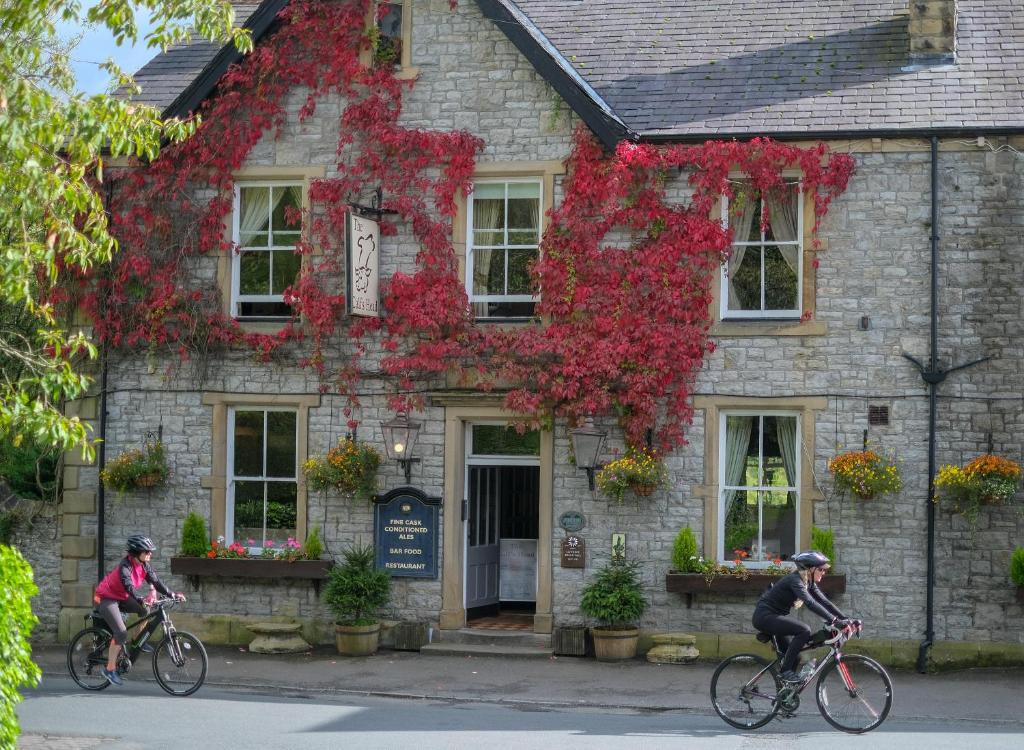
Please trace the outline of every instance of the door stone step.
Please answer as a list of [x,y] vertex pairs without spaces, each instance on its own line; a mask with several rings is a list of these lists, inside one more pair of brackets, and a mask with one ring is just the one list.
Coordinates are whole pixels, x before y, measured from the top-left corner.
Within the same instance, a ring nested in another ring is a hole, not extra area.
[[461,656],[496,657],[534,659],[546,659],[554,656],[551,648],[534,647],[517,645],[454,643],[439,642],[426,645],[420,648],[420,654],[444,656]]
[[475,645],[499,647],[518,647],[537,648],[550,650],[552,646],[551,634],[540,634],[527,631],[505,631],[485,629],[463,628],[458,630],[447,630],[435,631],[434,643]]

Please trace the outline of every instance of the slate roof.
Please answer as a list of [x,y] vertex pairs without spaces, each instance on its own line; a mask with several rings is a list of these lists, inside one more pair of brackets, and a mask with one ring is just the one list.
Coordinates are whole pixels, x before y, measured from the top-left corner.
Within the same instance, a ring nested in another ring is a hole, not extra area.
[[647,137],[820,133],[843,131],[923,129],[1024,128],[1024,9],[1020,0],[958,0],[957,65],[909,72],[908,0],[655,0],[639,3],[616,0],[517,0],[516,4],[632,131]]
[[[927,131],[969,133],[1024,132],[1024,14],[1021,0],[958,0],[957,65],[908,70],[908,0],[560,0],[476,0],[482,9],[608,144],[623,137],[657,140],[686,140],[728,136],[823,137],[842,134],[895,134]],[[159,55],[135,75],[144,92],[139,98],[171,114],[184,114],[209,92],[233,55],[201,39]],[[263,4],[235,2],[236,21],[256,19],[261,33],[286,0],[264,0]]]
[[[142,93],[133,99],[166,111],[192,82],[199,78],[205,67],[213,61],[223,45],[196,36],[189,42],[173,46],[165,52],[159,54],[134,74],[135,81],[142,87]],[[261,2],[232,2],[235,12],[235,25],[240,26],[248,21],[260,6]]]

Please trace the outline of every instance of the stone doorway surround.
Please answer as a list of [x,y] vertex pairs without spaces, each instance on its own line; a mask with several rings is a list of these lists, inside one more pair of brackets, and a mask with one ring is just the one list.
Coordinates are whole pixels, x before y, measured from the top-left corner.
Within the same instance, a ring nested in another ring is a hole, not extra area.
[[[467,422],[511,420],[516,416],[502,408],[500,398],[460,397],[439,397],[433,399],[434,403],[445,407],[444,490],[443,496],[442,608],[438,619],[441,630],[456,630],[466,627],[466,611],[464,605],[464,535],[462,508],[464,496],[465,426]],[[535,613],[533,617],[533,632],[545,634],[552,632],[552,541],[553,509],[553,433],[543,429],[540,434],[539,524],[538,529],[538,580]]]

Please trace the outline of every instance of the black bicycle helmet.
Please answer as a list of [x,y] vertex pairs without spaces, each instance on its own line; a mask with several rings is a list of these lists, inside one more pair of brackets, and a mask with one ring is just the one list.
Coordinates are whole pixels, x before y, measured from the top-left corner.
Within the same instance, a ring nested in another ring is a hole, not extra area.
[[156,546],[149,537],[139,534],[128,537],[126,544],[128,552],[136,553],[149,552],[155,552]]
[[790,558],[793,561],[799,570],[823,567],[830,564],[830,559],[820,552],[811,550],[799,553]]

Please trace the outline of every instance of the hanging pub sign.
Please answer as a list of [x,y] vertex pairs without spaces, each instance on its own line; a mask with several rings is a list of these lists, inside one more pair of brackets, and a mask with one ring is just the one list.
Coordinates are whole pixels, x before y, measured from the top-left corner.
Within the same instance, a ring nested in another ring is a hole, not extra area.
[[387,571],[394,577],[437,578],[439,512],[440,498],[430,498],[420,491],[409,487],[402,487],[375,498],[374,513],[375,568]]
[[353,211],[349,211],[347,246],[348,289],[349,311],[351,315],[369,317],[380,317],[379,295],[379,243],[380,235],[378,222],[358,215]]

